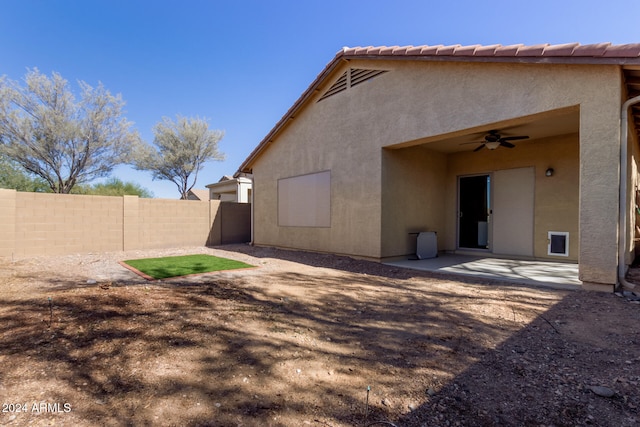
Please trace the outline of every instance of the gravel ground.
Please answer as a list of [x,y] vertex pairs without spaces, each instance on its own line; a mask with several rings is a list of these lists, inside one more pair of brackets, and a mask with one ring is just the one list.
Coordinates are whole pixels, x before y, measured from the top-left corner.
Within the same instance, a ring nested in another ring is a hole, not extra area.
[[[2,406],[0,425],[139,426],[365,426],[369,425],[424,426],[637,426],[640,422],[640,305],[631,299],[610,294],[548,289],[405,270],[345,257],[236,245],[213,248],[201,247],[48,257],[0,261],[0,279],[3,289],[0,307],[0,394]],[[149,282],[117,264],[125,259],[203,253],[241,260],[259,268]]]

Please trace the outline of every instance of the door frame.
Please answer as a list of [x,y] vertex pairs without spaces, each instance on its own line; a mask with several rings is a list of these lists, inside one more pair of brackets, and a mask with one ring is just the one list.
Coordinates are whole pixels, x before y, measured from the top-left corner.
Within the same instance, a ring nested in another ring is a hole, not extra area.
[[[492,232],[493,234],[492,219],[493,193],[493,181],[492,172],[485,172],[481,173],[467,174],[457,176],[456,213],[456,250],[486,252],[492,252]],[[460,225],[462,216],[461,215],[461,181],[465,178],[472,178],[475,177],[484,177],[488,178],[486,199],[487,207],[487,244],[486,248],[480,247],[471,247],[461,246],[460,242],[461,234],[461,229]]]

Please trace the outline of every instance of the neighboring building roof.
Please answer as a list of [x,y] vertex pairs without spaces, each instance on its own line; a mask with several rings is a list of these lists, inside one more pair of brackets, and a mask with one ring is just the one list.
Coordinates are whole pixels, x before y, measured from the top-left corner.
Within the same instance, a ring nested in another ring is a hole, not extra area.
[[[537,63],[590,64],[640,65],[640,43],[617,45],[603,43],[582,45],[578,43],[552,45],[548,44],[530,45],[471,45],[467,46],[457,45],[412,46],[346,47],[339,51],[281,119],[244,161],[236,174],[251,172],[251,165],[258,156],[272,141],[276,135],[296,114],[305,103],[314,93],[332,71],[345,61],[352,59],[420,60],[427,61],[496,62]],[[640,94],[640,71],[636,69],[625,72],[626,83],[631,97]],[[640,110],[635,109],[633,114],[640,117]]]
[[218,199],[224,201],[234,201],[240,203],[251,203],[251,197],[252,179],[242,176],[235,178],[233,178],[225,174],[217,183],[213,183],[206,186],[209,190],[212,199]]
[[206,188],[211,189],[226,188],[231,185],[236,185],[239,183],[251,183],[251,179],[242,176],[234,178],[228,175],[224,175],[218,182],[206,185]]
[[192,199],[193,200],[209,200],[209,190],[201,189],[193,189],[188,191],[188,197]]

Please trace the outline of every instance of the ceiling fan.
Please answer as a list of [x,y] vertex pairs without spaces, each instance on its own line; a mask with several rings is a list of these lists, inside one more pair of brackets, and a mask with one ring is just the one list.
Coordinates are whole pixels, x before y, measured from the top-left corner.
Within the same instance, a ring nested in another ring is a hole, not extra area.
[[513,148],[516,146],[508,141],[512,141],[526,139],[530,138],[528,135],[514,136],[510,136],[502,137],[498,130],[491,130],[484,136],[484,140],[480,141],[476,141],[464,143],[462,144],[482,144],[472,151],[476,152],[480,150],[486,146],[490,150],[494,150],[500,146],[508,148]]

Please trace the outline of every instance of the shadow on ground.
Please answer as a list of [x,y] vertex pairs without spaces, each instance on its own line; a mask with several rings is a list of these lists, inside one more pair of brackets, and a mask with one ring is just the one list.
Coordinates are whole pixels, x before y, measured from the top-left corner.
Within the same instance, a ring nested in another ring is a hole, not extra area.
[[[230,279],[212,278],[192,286],[177,282],[148,284],[105,283],[67,288],[57,282],[53,291],[0,302],[0,393],[11,402],[69,404],[72,410],[1,414],[0,422],[74,425],[347,426],[362,426],[375,420],[388,420],[399,426],[446,425],[630,425],[638,410],[638,310],[611,295],[542,290],[518,286],[492,286],[405,275],[390,268],[380,275],[363,274],[368,264],[319,275],[286,271]],[[635,317],[635,326],[617,330],[607,320],[614,309],[618,320]],[[615,397],[603,398],[592,393],[590,385],[605,385],[615,390]]]

